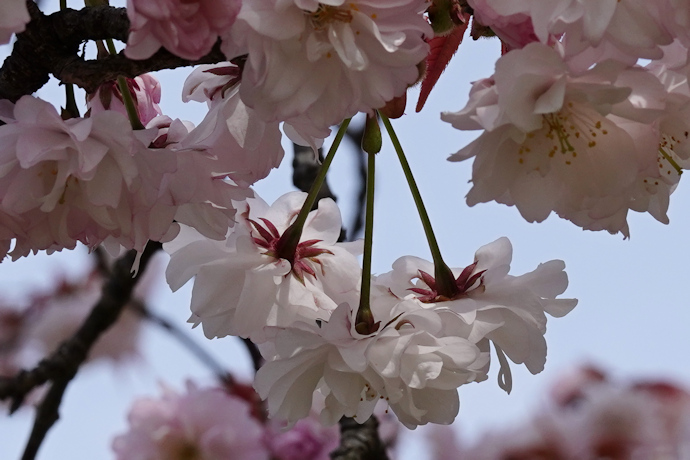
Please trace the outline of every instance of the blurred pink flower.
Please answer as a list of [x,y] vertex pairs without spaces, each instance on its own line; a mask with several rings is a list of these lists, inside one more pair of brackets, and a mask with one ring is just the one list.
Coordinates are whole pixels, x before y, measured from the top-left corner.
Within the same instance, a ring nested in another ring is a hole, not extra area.
[[327,427],[321,424],[316,414],[312,412],[310,416],[297,422],[291,429],[286,431],[280,426],[273,426],[275,423],[268,428],[266,435],[266,441],[275,460],[330,460],[329,454],[338,447],[340,439],[339,428],[335,426]]
[[227,30],[233,23],[241,7],[241,0],[127,0],[127,11],[131,24],[130,33],[124,55],[132,59],[145,59],[151,56],[162,46],[172,53],[185,59],[196,60],[208,53],[218,39],[219,34]]
[[3,0],[0,4],[0,45],[3,44],[9,43],[13,34],[24,31],[26,25],[29,21],[30,17],[24,0]]
[[269,460],[269,452],[263,441],[264,429],[250,414],[250,408],[246,401],[231,395],[219,388],[199,389],[192,383],[187,383],[186,393],[181,394],[164,386],[162,398],[143,398],[135,401],[128,417],[130,428],[128,432],[115,437],[112,446],[118,460],[161,460],[184,459],[215,460]]
[[[151,74],[146,73],[133,79],[129,78],[126,79],[130,93],[136,105],[138,115],[142,124],[146,125],[157,116],[162,115],[162,111],[158,105],[161,99],[161,89],[160,82]],[[91,115],[107,110],[113,110],[127,116],[127,112],[123,102],[122,94],[117,83],[113,81],[102,84],[94,94],[88,96],[87,102]]]

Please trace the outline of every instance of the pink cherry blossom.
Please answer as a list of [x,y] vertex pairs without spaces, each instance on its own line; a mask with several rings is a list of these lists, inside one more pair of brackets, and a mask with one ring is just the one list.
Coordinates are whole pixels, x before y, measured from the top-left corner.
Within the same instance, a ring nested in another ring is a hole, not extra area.
[[297,215],[306,197],[304,193],[292,192],[282,196],[270,207],[258,197],[246,201],[237,224],[224,241],[211,241],[189,229],[183,228],[179,237],[163,247],[172,256],[167,272],[168,283],[174,291],[195,276],[191,307],[192,311],[191,323],[202,324],[208,338],[238,335],[261,342],[264,326],[287,326],[298,320],[314,320],[329,315],[338,303],[358,296],[361,271],[356,256],[361,252],[361,243],[337,243],[341,228],[340,211],[331,199],[320,200],[318,210],[310,212],[292,261],[286,259],[276,252],[281,237]]
[[[444,113],[441,118],[459,129],[486,129],[480,137],[451,157],[452,162],[476,156],[473,168],[473,187],[466,198],[469,205],[493,200],[510,205],[515,205],[526,220],[542,222],[552,211],[586,229],[629,233],[626,218],[629,209],[648,211],[653,207],[638,202],[638,189],[646,180],[660,178],[658,162],[661,139],[653,124],[664,113],[666,92],[654,76],[640,68],[628,68],[623,64],[607,61],[583,72],[573,71],[557,51],[539,43],[533,43],[520,50],[515,50],[499,58],[493,78],[475,83],[468,106],[458,113]],[[661,212],[654,212],[655,217],[665,215],[664,201],[657,198]],[[666,189],[666,199],[672,189]]]
[[148,239],[164,239],[171,226],[172,217],[163,217],[166,212],[174,215],[174,209],[168,208],[154,216],[151,211],[155,204],[163,175],[176,169],[176,157],[150,153],[145,147],[156,133],[149,131],[133,132],[126,118],[114,111],[103,112],[91,118],[63,121],[51,104],[25,95],[14,107],[13,118],[4,118],[6,125],[0,127],[3,171],[2,180],[3,197],[0,210],[15,221],[19,229],[15,232],[16,245],[12,253],[15,258],[41,249],[56,250],[74,247],[78,240],[92,248],[110,237],[125,247],[142,249]]
[[[162,111],[158,105],[161,99],[161,89],[159,81],[152,74],[144,74],[132,79],[127,79],[128,87],[136,105],[137,113],[142,124],[146,125],[157,116],[162,115]],[[89,96],[87,101],[90,112],[92,115],[105,110],[113,110],[127,116],[121,93],[117,82],[107,82],[100,87],[95,93]]]
[[534,31],[531,18],[522,12],[511,14],[500,13],[492,7],[507,7],[506,9],[514,8],[514,6],[496,1],[486,0],[471,0],[467,3],[472,7],[473,11],[474,19],[483,25],[489,27],[502,41],[509,49],[522,48],[527,44],[538,40]]
[[199,59],[210,51],[220,35],[232,25],[241,7],[241,0],[127,0],[127,11],[131,25],[125,55],[132,59],[145,59],[150,57],[162,46],[174,54],[186,59],[195,60]]
[[250,414],[249,405],[243,400],[229,394],[221,388],[198,389],[193,383],[187,383],[186,393],[179,393],[164,386],[162,398],[143,398],[135,401],[129,414],[128,419],[130,426],[129,431],[116,437],[113,441],[112,446],[118,460],[163,460],[195,458],[213,460],[241,459],[246,460],[267,460],[271,457],[263,441],[263,428]]
[[330,453],[338,447],[340,440],[340,435],[338,427],[334,426],[327,427],[321,424],[316,414],[312,413],[309,417],[299,420],[291,429],[286,430],[277,422],[269,422],[266,434],[266,442],[274,459],[279,460],[330,460]]
[[[92,248],[102,243],[114,254],[122,248],[142,251],[148,240],[165,241],[173,238],[178,230],[175,220],[189,223],[211,237],[222,238],[233,223],[234,210],[232,200],[246,198],[247,190],[214,177],[212,168],[198,159],[204,158],[203,152],[175,150],[171,148],[148,148],[161,143],[158,126],[134,132],[125,116],[113,111],[103,111],[85,119],[77,118],[64,121],[49,103],[25,95],[14,105],[5,106],[2,118],[7,124],[0,126],[0,143],[2,147],[0,188],[3,192],[0,208],[0,235],[6,249],[13,238],[17,242],[11,254],[14,259],[40,250],[52,251],[75,247],[78,241]],[[220,212],[223,216],[223,225],[218,224]],[[178,131],[187,131],[182,124]]]
[[257,115],[266,121],[288,121],[302,137],[323,137],[328,134],[328,128],[359,111],[367,112],[384,106],[386,102],[401,94],[420,77],[418,66],[429,50],[424,38],[433,34],[422,14],[428,5],[422,0],[384,1],[377,2],[336,0],[322,3],[312,0],[269,1],[265,2],[244,2],[236,24],[223,37],[222,49],[229,59],[249,53],[243,69],[240,94],[244,103],[256,111]]
[[[577,459],[609,458],[620,459],[683,458],[687,450],[690,397],[687,391],[669,382],[655,381],[624,383],[613,381],[600,371],[590,368],[577,369],[562,376],[553,383],[551,393],[557,398],[545,401],[538,411],[518,426],[486,433],[473,446],[459,449],[455,456],[469,460],[498,460],[507,458],[526,459],[540,458]],[[565,396],[561,390],[564,385],[567,390]]]
[[24,0],[6,0],[0,3],[0,45],[9,43],[13,34],[24,31],[26,25],[29,21],[30,17]]

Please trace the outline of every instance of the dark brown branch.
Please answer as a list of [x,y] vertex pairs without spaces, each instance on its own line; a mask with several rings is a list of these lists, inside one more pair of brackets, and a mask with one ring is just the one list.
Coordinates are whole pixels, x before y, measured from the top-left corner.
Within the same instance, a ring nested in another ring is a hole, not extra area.
[[352,151],[355,157],[356,163],[356,177],[358,181],[358,186],[357,195],[355,199],[356,210],[351,222],[347,229],[347,241],[354,241],[359,238],[364,228],[364,220],[366,196],[367,160],[367,155],[362,149],[361,145],[364,132],[364,127],[363,123],[360,127],[353,127],[352,122],[346,133],[346,137],[352,141],[354,147]]
[[[311,147],[293,144],[294,154],[292,166],[293,166],[293,184],[299,189],[304,192],[309,192],[312,185],[321,167],[321,161],[323,161],[322,149],[318,150],[318,161]],[[331,198],[337,202],[337,197],[332,193],[326,179],[323,184],[315,202],[315,208],[318,204],[318,201],[323,198]]]
[[53,383],[44,398],[42,402],[37,408],[35,422],[21,460],[31,460],[35,458],[41,445],[43,440],[50,429],[59,419],[59,408],[65,391],[70,381],[66,378]]
[[385,446],[378,435],[378,422],[373,415],[367,421],[362,424],[357,423],[354,419],[347,417],[343,417],[340,421],[341,438],[340,445],[335,451],[331,452],[330,456],[332,460],[388,460]]
[[72,83],[84,89],[89,93],[93,92],[103,83],[114,80],[120,75],[132,78],[148,72],[202,64],[211,64],[227,60],[225,59],[218,42],[209,54],[196,61],[192,61],[181,58],[162,48],[150,58],[137,61],[126,58],[123,54],[113,55],[97,60],[84,60],[76,56],[66,57],[55,65],[51,72],[64,83]]
[[161,248],[161,243],[149,242],[141,258],[139,274],[133,277],[130,271],[136,256],[135,252],[131,251],[117,261],[114,266],[110,277],[103,286],[101,297],[77,332],[69,339],[62,343],[56,352],[44,359],[32,370],[24,370],[12,378],[0,378],[0,400],[11,399],[10,412],[15,411],[22,403],[27,394],[36,387],[51,380],[52,386],[39,407],[31,436],[26,448],[24,459],[32,459],[49,429],[59,417],[58,410],[66,386],[75,375],[95,342],[117,319],[126,304],[130,301],[132,292],[141,274],[145,269],[152,255]]
[[99,40],[111,38],[126,42],[129,29],[129,21],[124,8],[94,7],[77,10],[66,9],[47,16],[42,13],[33,1],[29,0],[27,4],[32,19],[24,32],[18,34],[12,53],[5,61],[0,69],[0,99],[18,100],[21,96],[34,93],[44,85],[52,74],[64,83],[74,83],[89,92],[95,91],[101,83],[113,80],[119,75],[134,77],[150,71],[207,63],[220,62],[226,60],[217,44],[208,55],[197,61],[191,61],[180,58],[163,49],[149,59],[138,61],[130,60],[123,55],[111,56],[107,59],[95,61],[84,60],[79,54],[80,45],[87,40]]
[[258,371],[264,362],[263,358],[257,346],[249,339],[240,337],[248,352],[250,354],[255,372]]

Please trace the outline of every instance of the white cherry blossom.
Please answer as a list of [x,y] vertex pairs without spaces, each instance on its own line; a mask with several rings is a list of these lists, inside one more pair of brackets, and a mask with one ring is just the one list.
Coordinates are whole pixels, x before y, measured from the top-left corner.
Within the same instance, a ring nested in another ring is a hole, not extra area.
[[318,210],[310,212],[292,261],[283,258],[280,253],[281,237],[299,212],[307,194],[292,192],[281,197],[270,207],[258,197],[247,200],[242,209],[239,221],[224,241],[208,240],[190,229],[183,229],[179,237],[163,247],[172,255],[166,276],[172,289],[177,290],[195,275],[191,306],[192,312],[191,322],[202,325],[208,338],[221,337],[229,334],[250,337],[257,342],[263,341],[263,327],[268,326],[287,326],[298,320],[313,320],[327,316],[339,302],[358,298],[361,273],[356,257],[361,251],[361,243],[337,243],[341,228],[340,212],[331,199],[321,199]]
[[183,99],[209,103],[209,111],[202,121],[182,142],[181,147],[195,150],[202,149],[217,160],[215,168],[217,173],[225,172],[236,183],[248,186],[267,176],[273,168],[277,168],[281,163],[284,153],[281,143],[281,135],[278,122],[265,122],[258,117],[253,110],[243,103],[239,95],[239,69],[233,65],[227,63],[218,65],[200,66],[192,72],[185,83],[183,91]]
[[482,347],[481,342],[489,340],[495,345],[501,366],[499,381],[504,389],[510,393],[510,371],[504,358],[503,353],[516,363],[523,364],[535,375],[543,370],[546,359],[546,342],[544,338],[547,320],[545,313],[555,317],[563,317],[577,305],[576,299],[556,299],[566,288],[568,283],[563,261],[553,260],[539,265],[534,271],[518,276],[508,275],[512,258],[512,246],[509,240],[503,237],[478,249],[472,264],[466,267],[452,269],[456,285],[456,291],[452,297],[437,292],[437,281],[433,278],[434,268],[433,263],[411,256],[402,257],[394,263],[392,271],[377,278],[377,283],[399,298],[415,300],[428,309],[442,308],[450,310],[458,315],[465,324],[462,328],[464,337]]
[[380,321],[379,330],[369,335],[360,335],[354,328],[355,311],[346,303],[341,303],[327,320],[308,323],[298,322],[285,329],[274,328],[266,332],[272,339],[260,348],[268,362],[257,372],[255,387],[262,398],[267,400],[269,414],[292,423],[308,415],[312,407],[312,393],[317,390],[326,396],[325,407],[320,414],[325,424],[334,424],[343,416],[351,416],[361,423],[370,417],[379,401],[390,406],[402,423],[411,428],[431,422],[450,424],[459,411],[458,387],[466,383],[484,379],[488,355],[467,339],[452,335],[453,325],[461,320],[454,313],[423,309],[415,303],[398,304],[394,309],[378,310],[374,319]]
[[242,100],[266,121],[288,121],[302,137],[326,137],[329,127],[360,111],[367,112],[384,106],[386,102],[401,94],[420,77],[418,64],[424,60],[428,51],[424,36],[432,37],[431,28],[422,14],[428,4],[423,0],[352,1],[334,0],[319,3],[313,0],[269,0],[265,2],[244,1],[236,23],[223,38],[222,49],[229,59],[249,53],[243,68],[240,93]]

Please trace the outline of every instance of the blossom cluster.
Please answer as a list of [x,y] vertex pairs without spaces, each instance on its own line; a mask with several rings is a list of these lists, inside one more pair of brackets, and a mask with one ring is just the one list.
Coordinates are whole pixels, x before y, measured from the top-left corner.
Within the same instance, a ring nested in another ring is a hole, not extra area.
[[[378,406],[390,408],[408,428],[430,422],[450,424],[459,411],[458,386],[488,379],[492,345],[500,365],[499,385],[511,391],[509,359],[535,373],[542,371],[546,357],[546,315],[562,317],[576,305],[575,299],[557,299],[568,286],[563,262],[554,259],[521,276],[509,275],[513,247],[504,237],[479,249],[470,265],[453,269],[412,257],[399,258],[389,273],[376,276],[359,268],[363,242],[340,243],[342,222],[336,202],[326,198],[307,216],[310,201],[304,193],[286,193],[269,207],[250,187],[282,162],[281,129],[292,141],[318,149],[334,125],[362,111],[370,115],[404,95],[408,87],[422,78],[433,32],[425,0],[343,1],[284,0],[252,1],[247,0],[155,1],[128,0],[127,9],[131,27],[124,55],[131,59],[147,59],[162,48],[189,60],[201,59],[218,43],[227,61],[195,68],[184,83],[183,100],[206,103],[209,111],[198,125],[166,116],[160,107],[161,87],[151,74],[105,83],[87,97],[88,110],[84,117],[65,109],[61,114],[47,102],[31,96],[0,102],[0,256],[21,257],[40,250],[57,251],[82,243],[91,249],[104,245],[112,255],[129,248],[141,253],[148,241],[160,241],[171,255],[166,278],[174,291],[194,278],[190,323],[201,325],[207,337],[241,336],[257,344],[266,362],[257,374],[255,386],[272,416],[292,424],[311,415],[315,396],[325,400],[318,412],[322,421],[332,425],[345,415],[363,423]],[[6,26],[15,33],[22,29],[18,21]]]
[[490,28],[501,38],[508,52],[497,60],[494,75],[473,83],[468,104],[461,111],[444,113],[441,118],[460,130],[484,130],[477,139],[450,157],[451,162],[474,157],[472,187],[467,197],[468,205],[493,201],[516,207],[524,218],[531,222],[541,222],[553,212],[587,230],[604,230],[629,236],[627,215],[630,210],[649,213],[660,222],[668,223],[669,197],[676,187],[684,170],[690,168],[688,107],[690,100],[687,60],[690,38],[687,27],[688,5],[682,2],[607,1],[585,2],[566,0],[550,2],[528,1],[470,0],[475,20]]
[[513,249],[506,237],[481,248],[470,266],[453,270],[456,293],[450,298],[437,293],[433,263],[406,256],[394,263],[392,271],[374,278],[371,306],[375,327],[363,332],[356,325],[362,273],[358,263],[359,243],[337,243],[341,227],[340,213],[332,200],[322,199],[317,210],[310,213],[295,249],[287,253],[283,249],[292,224],[304,201],[305,193],[293,192],[280,197],[271,207],[257,198],[247,200],[239,220],[223,242],[210,240],[188,227],[174,240],[163,247],[172,255],[167,271],[168,284],[175,290],[194,277],[190,323],[201,324],[208,338],[238,335],[257,343],[266,362],[256,375],[255,388],[267,402],[269,414],[292,423],[311,414],[313,393],[326,397],[320,420],[331,425],[346,415],[365,422],[380,401],[393,410],[400,421],[410,427],[430,422],[450,424],[459,411],[458,386],[487,378],[492,342],[501,363],[501,385],[509,392],[512,383],[506,357],[538,374],[543,368],[546,357],[545,331],[546,313],[560,318],[575,306],[576,300],[555,298],[568,286],[563,261],[551,261],[519,277],[508,275]]

